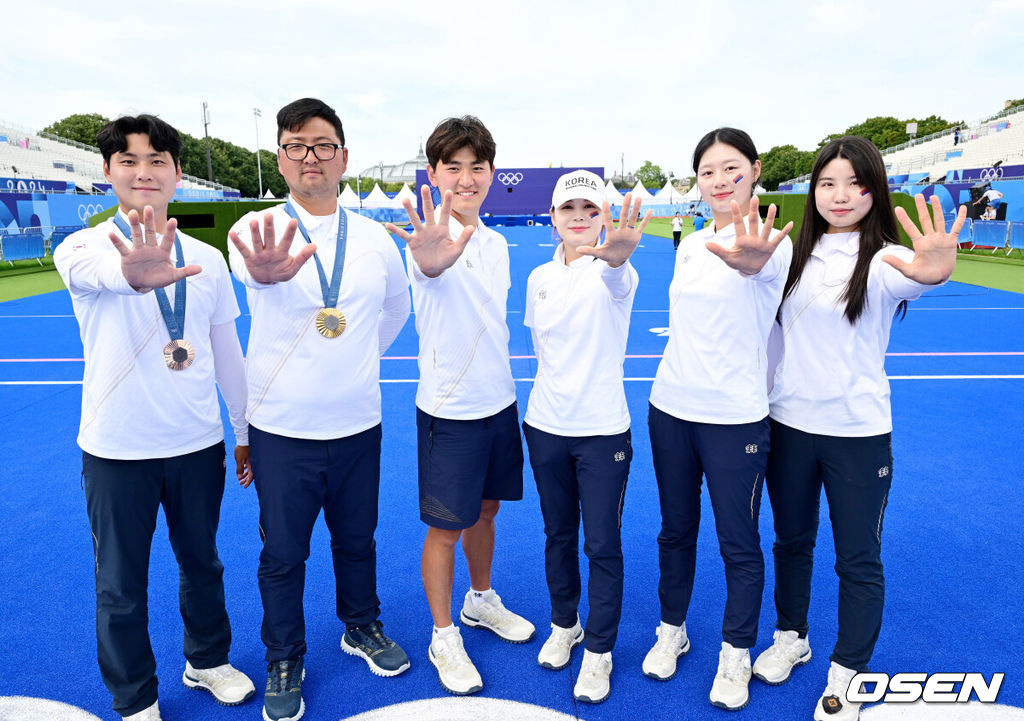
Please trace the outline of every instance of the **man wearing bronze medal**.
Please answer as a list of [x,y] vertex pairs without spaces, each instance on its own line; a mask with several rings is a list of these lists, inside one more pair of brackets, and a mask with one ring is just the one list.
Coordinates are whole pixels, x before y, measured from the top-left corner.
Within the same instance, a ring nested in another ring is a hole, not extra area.
[[320,100],[305,98],[289,104],[278,112],[278,167],[290,190],[289,200],[265,213],[250,213],[233,225],[229,250],[232,272],[245,286],[253,321],[247,353],[248,415],[263,542],[258,575],[264,614],[261,637],[267,647],[268,677],[263,716],[270,721],[297,720],[305,711],[301,690],[307,648],[303,610],[304,572],[314,525],[321,509],[330,534],[336,585],[336,615],[346,626],[340,649],[365,660],[374,674],[394,677],[410,667],[405,652],[383,632],[376,586],[376,549],[374,537],[377,522],[381,447],[380,356],[397,336],[410,312],[408,283],[397,246],[378,223],[338,207],[338,188],[349,157],[341,122],[335,111]]
[[54,263],[69,290],[80,329],[85,362],[79,444],[83,451],[83,484],[95,555],[98,659],[102,678],[113,697],[113,709],[131,721],[159,721],[156,664],[148,635],[147,592],[150,550],[159,508],[163,506],[171,544],[178,562],[185,662],[183,684],[208,691],[223,705],[240,704],[256,692],[252,682],[228,663],[231,635],[216,537],[225,482],[225,444],[216,387],[223,394],[235,434],[236,475],[243,488],[252,482],[245,414],[244,364],[234,322],[239,310],[225,262],[217,250],[178,231],[167,210],[181,176],[179,157],[182,144],[176,129],[156,117],[121,117],[102,128],[97,137],[105,173],[120,204],[114,218],[70,236],[54,253]]

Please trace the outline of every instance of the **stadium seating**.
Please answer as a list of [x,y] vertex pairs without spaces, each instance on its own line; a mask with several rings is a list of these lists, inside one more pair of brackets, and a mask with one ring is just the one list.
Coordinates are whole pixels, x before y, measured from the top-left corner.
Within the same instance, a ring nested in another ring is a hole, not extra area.
[[[34,133],[0,121],[0,139],[0,177],[14,177],[28,179],[72,181],[81,191],[92,192],[94,183],[107,183],[102,171],[102,157],[96,148],[55,136]],[[182,189],[233,190],[226,186],[189,175],[182,175]]]

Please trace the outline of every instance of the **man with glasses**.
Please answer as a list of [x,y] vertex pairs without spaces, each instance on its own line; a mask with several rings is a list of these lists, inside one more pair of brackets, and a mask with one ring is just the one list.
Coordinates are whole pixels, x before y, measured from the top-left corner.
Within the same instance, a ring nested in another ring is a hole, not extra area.
[[[340,644],[345,653],[364,658],[374,674],[393,677],[410,667],[405,652],[383,633],[376,587],[375,533],[378,512],[381,436],[379,359],[403,327],[411,309],[406,275],[395,243],[379,224],[338,207],[338,186],[349,160],[341,121],[334,110],[320,100],[303,98],[278,111],[278,167],[290,190],[289,201],[264,214],[250,212],[231,228],[230,262],[234,275],[245,285],[252,319],[246,366],[252,468],[260,506],[260,530],[263,541],[258,576],[264,611],[262,638],[267,647],[268,675],[263,714],[266,721],[293,721],[305,713],[301,692],[306,649],[303,603],[305,569],[313,527],[321,508],[330,534],[336,586],[336,613],[347,627]],[[291,255],[293,240],[300,248]]]

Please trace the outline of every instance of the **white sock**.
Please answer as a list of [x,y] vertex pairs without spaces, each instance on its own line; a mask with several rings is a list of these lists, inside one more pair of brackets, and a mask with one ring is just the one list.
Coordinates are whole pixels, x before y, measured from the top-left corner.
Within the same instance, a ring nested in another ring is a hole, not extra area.
[[479,591],[471,588],[470,595],[471,600],[474,607],[478,606],[488,599],[494,592],[493,589],[489,588],[483,591]]
[[433,627],[432,638],[444,637],[450,634],[458,632],[458,627],[453,624],[439,629],[436,625]]

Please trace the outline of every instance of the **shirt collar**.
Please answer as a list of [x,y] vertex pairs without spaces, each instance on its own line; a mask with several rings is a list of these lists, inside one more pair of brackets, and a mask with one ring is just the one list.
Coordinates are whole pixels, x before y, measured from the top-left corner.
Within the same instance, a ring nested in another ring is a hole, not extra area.
[[326,223],[332,223],[337,217],[340,209],[336,206],[335,211],[332,215],[313,215],[303,208],[299,203],[292,200],[289,195],[289,201],[291,203],[303,225],[308,232],[318,229]]
[[848,256],[856,256],[859,250],[859,231],[854,231],[842,233],[823,234],[812,250],[811,255],[823,259],[830,254],[838,252]]
[[564,244],[560,242],[555,249],[553,256],[553,260],[557,262],[560,266],[574,269],[586,267],[596,259],[592,256],[582,255],[577,259],[566,265],[565,260]]

